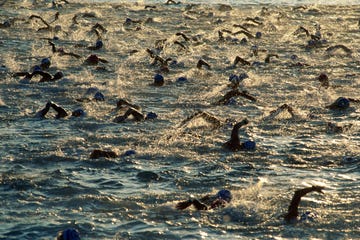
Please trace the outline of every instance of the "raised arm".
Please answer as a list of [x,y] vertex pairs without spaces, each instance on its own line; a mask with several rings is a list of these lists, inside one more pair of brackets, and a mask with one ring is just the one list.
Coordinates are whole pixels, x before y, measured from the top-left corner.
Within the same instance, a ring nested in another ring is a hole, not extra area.
[[286,220],[284,221],[290,222],[296,220],[298,216],[298,208],[302,197],[306,195],[308,193],[315,191],[320,193],[324,193],[321,191],[325,188],[324,187],[318,186],[313,186],[311,187],[305,188],[300,190],[296,190],[292,199],[287,213],[284,218]]

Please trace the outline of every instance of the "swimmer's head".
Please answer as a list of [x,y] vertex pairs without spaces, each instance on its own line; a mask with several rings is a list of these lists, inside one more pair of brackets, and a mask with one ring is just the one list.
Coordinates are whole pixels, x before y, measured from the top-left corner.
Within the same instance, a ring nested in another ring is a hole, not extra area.
[[61,72],[58,72],[56,73],[55,74],[53,77],[55,80],[60,79],[65,75]]
[[49,58],[43,58],[41,61],[40,68],[44,70],[49,68],[51,64],[51,62]]
[[77,109],[72,112],[72,116],[77,117],[82,117],[86,115],[86,114],[83,109]]
[[147,114],[145,118],[147,120],[152,120],[157,118],[158,117],[156,113],[152,112],[151,112],[147,113]]
[[103,47],[103,42],[101,40],[97,40],[95,44],[95,47],[99,49]]
[[185,77],[180,77],[178,78],[177,78],[176,82],[180,83],[187,82],[187,78]]
[[232,195],[230,191],[225,189],[221,190],[215,195],[219,198],[226,201],[226,202],[230,202],[232,198]]
[[11,22],[9,20],[5,20],[3,24],[3,26],[7,28],[11,27]]
[[321,82],[329,80],[328,79],[328,77],[326,73],[321,73],[318,77],[318,80]]
[[79,232],[75,229],[73,228],[69,228],[59,233],[57,237],[57,240],[79,240],[81,239],[80,236]]
[[262,37],[262,33],[260,32],[256,32],[256,33],[255,37],[258,38],[258,39]]
[[154,85],[156,86],[160,86],[164,85],[164,77],[160,74],[155,74],[154,79]]
[[105,101],[105,98],[103,94],[99,91],[95,93],[94,98],[95,100],[100,101]]
[[245,37],[240,40],[240,44],[246,44],[248,41]]
[[131,149],[129,150],[127,150],[124,154],[124,156],[130,156],[136,154],[136,151]]
[[328,108],[333,109],[345,110],[346,109],[350,107],[350,102],[347,98],[341,97],[339,97],[334,103],[329,106],[328,107]]
[[242,145],[245,150],[255,150],[256,146],[256,142],[254,141],[249,140],[245,141]]
[[90,55],[86,60],[86,63],[89,64],[98,64],[99,60],[98,56],[94,54]]

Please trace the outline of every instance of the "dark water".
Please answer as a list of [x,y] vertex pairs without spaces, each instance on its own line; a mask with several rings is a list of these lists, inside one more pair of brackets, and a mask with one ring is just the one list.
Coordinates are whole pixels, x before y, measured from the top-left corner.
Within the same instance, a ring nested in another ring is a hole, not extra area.
[[[334,111],[324,108],[340,96],[359,98],[359,21],[360,6],[309,6],[295,9],[285,6],[245,5],[221,12],[218,5],[198,5],[187,11],[185,5],[158,5],[152,11],[139,4],[80,3],[66,4],[57,9],[38,1],[37,5],[29,1],[5,1],[0,8],[0,22],[12,19],[11,26],[0,28],[0,76],[1,196],[0,239],[54,239],[58,231],[71,227],[77,228],[83,239],[356,239],[360,237],[359,162],[360,157],[359,104],[351,103],[351,108],[344,111]],[[251,123],[240,132],[241,139],[254,139],[258,145],[256,151],[232,153],[222,148],[222,144],[229,139],[231,127],[226,125],[217,129],[200,118],[180,127],[181,121],[200,110],[207,111],[223,119],[230,118],[238,121],[247,117]],[[233,203],[223,209],[199,212],[192,210],[178,211],[174,207],[178,201],[186,199],[192,194],[198,196],[216,192],[223,188],[229,188],[234,196]],[[325,187],[324,195],[313,193],[306,196],[301,203],[299,211],[309,210],[318,214],[316,221],[289,225],[284,224],[281,216],[285,213],[294,190],[315,184]],[[119,98],[126,98],[142,107],[145,112],[156,112],[159,119],[139,122],[128,121],[118,124],[111,121],[118,114],[113,111]],[[66,76],[57,82],[39,83],[35,78],[27,84],[11,74],[20,71],[28,71],[46,57],[51,57],[50,74],[60,71]],[[213,104],[229,90],[229,75],[246,73],[250,76],[240,85],[259,100],[254,102],[238,97],[233,105],[219,105]],[[169,65],[170,72],[163,74],[166,82],[162,87],[151,86],[154,74],[159,70],[159,65],[153,63],[145,48],[156,49],[155,42],[165,39],[160,56],[177,60]],[[70,111],[82,107],[88,115],[83,118],[54,119],[55,114],[52,109],[44,120],[33,117],[50,100]],[[218,31],[226,29],[234,32],[239,30],[233,24],[245,24],[252,33],[261,32],[262,38],[248,39],[248,43],[239,43],[244,35],[233,36],[224,32],[225,41],[219,41]],[[315,24],[320,24],[322,38],[328,42],[312,48],[307,47],[309,38],[303,33],[293,34],[301,25],[315,35]],[[283,103],[291,105],[300,117],[295,120],[286,112],[271,121],[264,117]],[[104,48],[94,51],[85,48],[96,42],[96,35],[91,29],[98,22],[108,30],[102,34]],[[78,102],[90,87],[97,87],[105,96],[105,101]],[[60,25],[62,30],[36,31],[44,25],[37,19],[28,20],[35,13],[51,23],[57,10],[60,18],[50,26]],[[60,40],[53,40],[57,47],[82,55],[81,59],[52,53],[48,40],[55,36]],[[89,159],[93,149],[114,150],[120,157]],[[96,66],[83,65],[84,61],[91,53],[110,61]],[[340,133],[333,132],[326,128],[328,121],[343,127],[352,124],[351,128]],[[236,55],[258,65],[231,67]],[[327,47],[342,44],[351,50],[351,55],[343,51],[326,52]],[[321,73],[329,74],[330,88],[322,87],[317,78]],[[197,69],[196,64],[201,57],[211,65],[211,69]],[[174,34],[181,31],[192,38],[189,42]],[[245,21],[246,17],[258,17],[263,24]],[[278,54],[268,63],[263,62],[268,53]],[[124,25],[126,18],[144,22]],[[260,53],[255,57],[251,49],[256,44]],[[175,82],[178,77],[186,77],[188,81],[181,83]],[[135,155],[125,156],[127,150],[135,150]],[[76,13],[78,24],[73,24],[71,20]],[[174,42],[182,42],[185,49]],[[298,62],[306,64],[302,66],[293,65]],[[291,60],[295,53],[298,59]]]

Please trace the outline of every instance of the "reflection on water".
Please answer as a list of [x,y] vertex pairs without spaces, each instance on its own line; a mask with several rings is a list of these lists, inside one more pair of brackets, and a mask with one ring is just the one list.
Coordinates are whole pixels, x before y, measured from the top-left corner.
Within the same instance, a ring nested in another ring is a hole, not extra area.
[[[324,108],[340,96],[358,98],[359,81],[358,60],[359,31],[358,18],[359,6],[330,6],[310,5],[301,7],[245,5],[231,9],[217,5],[173,5],[157,4],[153,8],[131,3],[118,4],[63,3],[54,7],[50,3],[26,1],[3,1],[0,11],[0,73],[1,165],[0,186],[2,195],[0,239],[53,239],[57,232],[68,227],[76,227],[84,239],[215,239],[334,238],[349,239],[357,237],[359,222],[359,103],[351,103],[351,108],[344,111],[334,111]],[[227,208],[203,212],[188,210],[180,212],[174,208],[177,202],[188,198],[191,194],[197,196],[216,192],[223,188],[231,189],[235,199]],[[303,199],[299,211],[310,210],[320,216],[316,221],[284,226],[282,218],[296,189],[315,184],[327,187],[324,195],[312,194]],[[232,153],[222,148],[222,144],[229,139],[232,127],[228,122],[237,122],[246,117],[251,122],[239,132],[240,138],[256,140],[257,151]],[[64,72],[64,78],[54,82],[39,83],[35,77],[28,84],[12,73],[29,70],[46,56],[52,61],[48,73]],[[111,121],[125,109],[116,110],[116,103],[121,97],[141,106],[144,113],[155,112],[159,119],[136,122],[129,120],[118,124]],[[248,77],[240,82],[240,88],[256,98],[256,102],[240,97],[233,98],[228,106],[214,104],[230,90],[229,75],[246,73]],[[58,104],[68,112],[81,108],[87,113],[86,117],[55,119],[56,112],[51,109],[45,119],[35,119],[35,114],[50,100]],[[154,75],[162,68],[150,55],[147,48],[163,59],[171,58],[168,63],[169,72],[163,72],[165,83],[162,87],[153,87]],[[185,125],[181,122],[200,110],[217,116],[220,128],[212,121],[196,118]],[[89,159],[94,148],[116,152],[117,158]],[[272,119],[266,116],[286,102],[296,113],[296,117],[284,110]],[[84,61],[92,53],[109,62],[85,66]],[[48,41],[52,41],[58,49],[79,54],[81,58],[54,53]],[[323,87],[317,77],[324,72],[329,76],[329,87]],[[93,93],[94,88],[105,95],[105,101],[92,101]],[[345,45],[351,53],[340,49],[329,52],[328,46]],[[91,50],[100,36],[104,44],[103,49]],[[196,68],[199,59],[206,61],[212,68]],[[232,66],[236,56],[243,58],[246,63]],[[37,17],[29,19],[31,15],[41,16],[49,24],[49,28]],[[273,54],[269,62],[265,62],[267,54]],[[328,122],[332,123],[339,128],[329,128]],[[186,77],[187,81],[175,81],[180,77]],[[250,33],[239,32],[246,28]]]

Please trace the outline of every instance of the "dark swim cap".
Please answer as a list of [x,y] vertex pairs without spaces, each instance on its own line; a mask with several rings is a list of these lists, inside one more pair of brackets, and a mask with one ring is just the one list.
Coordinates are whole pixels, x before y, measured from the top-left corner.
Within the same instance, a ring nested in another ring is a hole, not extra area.
[[349,107],[350,106],[350,102],[347,98],[341,97],[339,97],[335,102],[335,104],[338,108],[343,109],[345,109]]
[[216,196],[219,198],[228,202],[230,202],[232,198],[232,195],[230,191],[228,190],[222,189],[224,190],[220,190],[217,194]]
[[63,240],[80,240],[80,236],[78,231],[77,230],[73,228],[69,228],[69,229],[64,230],[62,233]]
[[155,74],[154,79],[154,85],[158,86],[162,86],[164,83],[164,77],[160,74]]
[[105,99],[104,95],[100,92],[96,92],[94,96],[94,99],[98,101],[105,101]]
[[48,58],[43,58],[41,61],[40,67],[43,69],[48,69],[50,67],[51,63],[50,59]]
[[86,115],[84,111],[82,110],[84,109],[77,109],[72,112],[72,116],[77,117],[81,117]]
[[103,42],[101,40],[97,40],[95,46],[97,48],[102,48],[103,46]]
[[157,118],[157,114],[153,112],[149,112],[148,114],[147,112],[146,119],[149,120],[156,119]]
[[249,150],[254,150],[256,147],[256,143],[257,142],[253,141],[247,140],[249,141],[246,141],[242,144],[244,149]]

